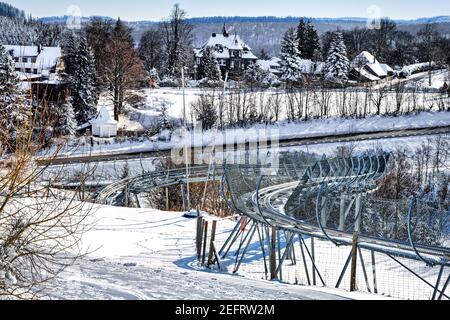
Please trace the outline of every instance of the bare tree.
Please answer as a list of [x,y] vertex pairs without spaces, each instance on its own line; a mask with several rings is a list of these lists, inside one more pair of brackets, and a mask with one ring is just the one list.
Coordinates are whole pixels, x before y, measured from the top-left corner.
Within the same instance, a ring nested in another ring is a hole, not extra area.
[[193,26],[186,21],[187,13],[177,4],[175,4],[169,17],[167,20],[161,23],[160,28],[163,35],[166,54],[166,73],[173,76],[179,76],[182,68],[188,66],[191,59],[192,61],[192,34]]
[[163,38],[160,30],[148,30],[143,34],[139,43],[139,53],[140,57],[144,63],[145,68],[148,72],[154,68],[161,72],[162,62],[162,55],[161,53],[163,49]]
[[[76,200],[77,192],[66,192],[52,188],[56,184],[62,181],[68,172],[62,167],[50,174],[47,170],[51,161],[57,156],[62,148],[62,144],[55,145],[52,151],[43,152],[43,142],[47,140],[47,124],[43,123],[37,124],[32,113],[14,133],[10,140],[3,136],[2,144],[10,146],[5,149],[13,151],[4,153],[0,163],[0,297],[24,299],[32,299],[39,296],[48,283],[83,255],[80,243],[81,235],[89,225],[87,218],[90,213],[91,206]],[[36,158],[46,158],[41,165],[36,162]]]
[[441,52],[439,44],[441,39],[441,35],[437,30],[437,26],[434,24],[428,24],[430,23],[424,25],[417,35],[419,38],[420,50],[426,60],[429,64],[429,85],[432,86],[432,63],[438,60]]
[[136,87],[138,83],[142,78],[144,73],[142,61],[139,58],[132,39],[130,29],[119,19],[107,42],[104,52],[105,56],[105,61],[102,74],[109,88],[110,95],[114,106],[114,117],[117,122],[119,119],[119,115],[123,112],[124,104],[130,90]]

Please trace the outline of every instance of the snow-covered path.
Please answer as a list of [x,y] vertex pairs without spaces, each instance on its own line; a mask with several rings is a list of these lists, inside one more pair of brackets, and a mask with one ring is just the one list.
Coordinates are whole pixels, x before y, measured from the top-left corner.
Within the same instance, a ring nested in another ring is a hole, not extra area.
[[[365,299],[374,297],[358,293],[352,294],[339,290],[311,288],[251,279],[225,274],[196,270],[194,238],[195,232],[195,220],[183,219],[180,213],[169,213],[146,209],[131,209],[100,206],[94,215],[97,221],[95,227],[84,236],[84,245],[92,250],[97,250],[64,272],[58,280],[44,293],[51,299],[215,299],[219,300],[240,299],[344,299],[348,298]],[[223,239],[233,223],[227,219],[218,223],[218,238]]]

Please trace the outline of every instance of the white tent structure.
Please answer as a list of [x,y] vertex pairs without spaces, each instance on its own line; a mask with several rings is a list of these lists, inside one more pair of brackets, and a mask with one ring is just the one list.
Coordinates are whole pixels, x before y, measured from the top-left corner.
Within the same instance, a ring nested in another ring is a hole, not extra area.
[[113,120],[107,108],[104,105],[100,110],[96,118],[90,121],[92,128],[92,134],[97,137],[104,138],[109,138],[117,136],[118,122]]

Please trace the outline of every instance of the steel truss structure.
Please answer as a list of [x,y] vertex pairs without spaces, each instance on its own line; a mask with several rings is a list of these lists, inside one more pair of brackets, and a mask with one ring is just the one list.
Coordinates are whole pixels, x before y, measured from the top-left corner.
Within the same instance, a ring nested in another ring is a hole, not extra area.
[[[369,292],[377,292],[375,268],[375,253],[384,254],[433,289],[432,299],[449,299],[448,287],[450,280],[450,275],[444,278],[444,268],[450,266],[449,232],[450,218],[449,208],[437,208],[416,199],[386,200],[376,196],[377,182],[385,177],[394,164],[392,154],[369,154],[345,158],[318,158],[302,153],[281,155],[279,167],[275,175],[264,175],[264,166],[252,165],[224,165],[224,178],[227,188],[224,194],[229,204],[241,217],[219,252],[222,259],[226,258],[232,247],[236,246],[234,273],[238,271],[254,238],[258,242],[264,262],[264,270],[267,278],[282,280],[283,263],[297,264],[296,257],[301,256],[308,285],[326,284],[325,278],[315,262],[316,258],[314,239],[325,240],[338,247],[352,247],[344,263],[335,287],[339,288],[350,265],[353,277],[357,258],[361,261],[364,281]],[[439,271],[436,283],[431,283],[398,259],[405,258],[420,261],[429,266],[437,266]],[[373,286],[369,284],[369,273],[364,262],[362,250],[371,253]],[[305,239],[311,239],[309,249]]]
[[[280,154],[276,168],[266,165],[255,164],[198,166],[190,169],[189,182],[222,180],[222,194],[228,205],[241,216],[218,253],[222,261],[233,252],[234,256],[233,272],[238,272],[245,262],[251,245],[258,243],[266,279],[283,280],[283,267],[286,263],[302,265],[307,285],[330,285],[317,262],[319,252],[316,247],[319,241],[324,241],[338,248],[352,248],[342,265],[334,287],[341,288],[346,274],[353,276],[359,259],[367,291],[378,293],[377,282],[381,276],[376,274],[377,261],[375,253],[383,255],[411,274],[432,290],[431,299],[450,299],[449,285],[450,281],[450,209],[434,206],[416,199],[387,200],[376,196],[378,182],[388,174],[395,164],[392,153],[370,153],[357,156],[329,158],[301,152]],[[96,202],[114,205],[128,205],[131,199],[140,193],[167,186],[181,185],[181,194],[187,181],[185,168],[165,171],[146,173],[140,176],[123,180],[109,186],[98,193]],[[418,261],[427,266],[438,268],[436,282],[431,282],[406,264],[403,259]],[[364,261],[369,257],[372,270],[368,269]]]

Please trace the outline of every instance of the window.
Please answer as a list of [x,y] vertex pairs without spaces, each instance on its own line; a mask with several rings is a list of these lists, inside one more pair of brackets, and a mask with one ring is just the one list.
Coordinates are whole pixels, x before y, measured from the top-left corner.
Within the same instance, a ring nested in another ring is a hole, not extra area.
[[14,60],[16,63],[19,63],[20,61],[19,57],[15,57]]
[[37,69],[33,69],[33,73],[36,74],[38,74],[38,70]]
[[36,63],[37,59],[36,57],[32,57],[31,59],[31,63]]
[[31,69],[32,68],[26,68],[25,71],[25,73],[29,73],[28,74],[32,72]]

